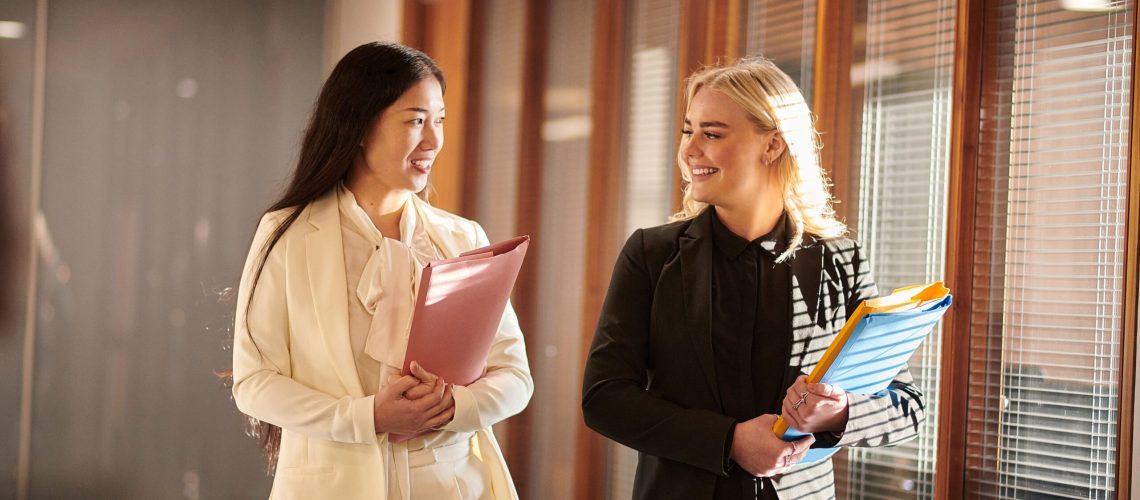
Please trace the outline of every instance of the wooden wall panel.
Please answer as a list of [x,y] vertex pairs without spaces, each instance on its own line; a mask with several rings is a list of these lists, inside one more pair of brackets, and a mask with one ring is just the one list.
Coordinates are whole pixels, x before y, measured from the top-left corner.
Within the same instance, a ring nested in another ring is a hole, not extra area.
[[[543,181],[543,139],[541,134],[545,110],[543,97],[546,87],[547,73],[549,0],[529,0],[526,4],[523,68],[523,91],[521,108],[519,165],[516,234],[529,234],[538,246],[542,240],[541,214],[542,206],[541,196]],[[534,495],[532,477],[537,476],[530,468],[533,411],[529,409],[510,419],[509,440],[513,444],[507,451],[507,460],[520,495],[525,498]],[[527,342],[528,357],[532,360],[538,359],[533,334],[537,325],[537,274],[540,253],[533,246],[516,282],[513,301]]]
[[445,146],[436,159],[431,180],[434,190],[431,200],[432,204],[450,212],[459,213],[463,207],[464,180],[469,156],[467,148],[468,105],[474,95],[470,91],[470,47],[474,42],[471,35],[472,0],[438,0],[430,3],[417,0],[406,0],[404,6],[403,43],[424,51],[434,59],[443,71],[448,85],[444,98],[448,119],[445,123]]
[[483,68],[485,64],[482,57],[494,57],[494,54],[485,54],[485,32],[489,7],[486,0],[471,0],[471,12],[469,26],[468,46],[466,58],[468,62],[467,85],[462,91],[467,95],[465,113],[463,117],[464,154],[461,159],[463,172],[461,185],[458,193],[460,198],[458,205],[460,215],[471,218],[476,215],[481,176],[479,170],[480,147],[481,141],[482,96],[484,88]]
[[[622,99],[626,85],[624,58],[626,51],[626,3],[607,0],[596,0],[596,22],[593,58],[588,212],[586,216],[589,226],[586,243],[586,272],[582,315],[581,350],[583,367],[594,333],[599,313],[607,291],[613,264],[616,259],[619,245],[621,215],[618,206],[623,177],[621,157],[622,119]],[[577,489],[575,497],[584,500],[603,498],[606,481],[606,439],[584,426],[584,420],[579,416],[577,457],[575,474]],[[580,370],[577,375],[580,380],[583,374]]]

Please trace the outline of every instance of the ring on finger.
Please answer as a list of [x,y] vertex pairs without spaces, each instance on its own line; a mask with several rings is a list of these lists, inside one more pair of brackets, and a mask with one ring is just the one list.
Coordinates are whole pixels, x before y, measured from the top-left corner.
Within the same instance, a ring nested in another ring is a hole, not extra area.
[[805,403],[809,392],[805,392],[801,393],[799,399],[793,403],[793,409],[797,409]]

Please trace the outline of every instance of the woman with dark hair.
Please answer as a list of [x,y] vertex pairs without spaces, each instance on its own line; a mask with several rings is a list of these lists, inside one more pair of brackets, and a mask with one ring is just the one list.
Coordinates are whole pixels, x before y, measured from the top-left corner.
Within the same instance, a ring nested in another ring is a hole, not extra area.
[[[260,221],[243,273],[239,291],[234,344],[233,393],[238,408],[256,422],[256,430],[275,476],[271,498],[505,499],[518,497],[490,426],[524,409],[534,389],[516,316],[508,303],[482,378],[466,386],[451,385],[413,362],[413,374],[401,376],[417,282],[423,264],[489,244],[480,225],[431,206],[424,198],[434,158],[443,145],[444,77],[433,60],[421,52],[395,43],[369,43],[346,53],[325,82],[303,141],[300,157],[289,188]],[[396,435],[419,435],[398,443]]]

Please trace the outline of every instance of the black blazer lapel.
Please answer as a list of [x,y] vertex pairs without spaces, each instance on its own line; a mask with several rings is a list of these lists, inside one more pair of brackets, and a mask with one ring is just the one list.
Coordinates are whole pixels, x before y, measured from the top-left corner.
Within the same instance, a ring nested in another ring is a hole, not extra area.
[[818,322],[820,310],[821,288],[823,284],[823,264],[824,250],[822,245],[816,244],[805,234],[804,245],[798,249],[789,263],[791,268],[791,283],[789,289],[790,296],[792,341],[788,361],[788,370],[785,375],[784,384],[789,386],[798,374],[810,368],[814,353],[820,349],[826,349],[826,336],[820,336],[821,330]]
[[701,367],[705,378],[718,406],[723,407],[717,386],[711,328],[711,304],[712,244],[709,214],[707,210],[694,219],[680,238],[679,248],[683,287],[682,293],[686,332],[693,343],[694,353]]
[[790,291],[793,310],[792,324],[796,339],[799,340],[803,333],[811,333],[811,327],[817,326],[817,318],[822,285],[823,261],[824,252],[823,245],[816,243],[805,234],[804,245],[798,249],[791,260],[793,282]]

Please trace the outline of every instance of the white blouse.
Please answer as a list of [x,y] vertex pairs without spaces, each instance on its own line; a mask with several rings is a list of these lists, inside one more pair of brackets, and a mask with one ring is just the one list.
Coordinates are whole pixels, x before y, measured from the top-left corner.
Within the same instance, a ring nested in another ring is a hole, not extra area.
[[[341,183],[337,193],[341,219],[345,268],[347,280],[349,333],[360,381],[366,394],[375,394],[388,378],[402,369],[419,277],[424,264],[443,258],[441,251],[433,244],[410,196],[404,207],[400,222],[400,240],[384,237],[350,191]],[[470,438],[473,432],[436,431],[406,442],[408,451],[442,446]]]

